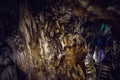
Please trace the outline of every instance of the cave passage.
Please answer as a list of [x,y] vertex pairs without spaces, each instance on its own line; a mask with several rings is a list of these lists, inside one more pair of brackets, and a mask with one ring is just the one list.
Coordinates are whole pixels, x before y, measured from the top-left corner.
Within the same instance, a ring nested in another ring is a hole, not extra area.
[[0,80],[120,80],[120,26],[120,1],[118,0],[4,0],[0,0]]

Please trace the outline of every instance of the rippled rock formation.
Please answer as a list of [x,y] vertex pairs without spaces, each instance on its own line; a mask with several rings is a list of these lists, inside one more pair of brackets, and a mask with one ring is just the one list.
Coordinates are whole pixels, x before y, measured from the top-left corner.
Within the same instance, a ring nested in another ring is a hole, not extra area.
[[[54,0],[50,0],[46,1],[42,0],[41,1],[35,0],[37,1],[23,1],[23,3],[20,1],[13,3],[8,2],[9,5],[3,6],[3,7],[7,9],[2,11],[3,8],[1,8],[1,20],[1,30],[0,35],[1,33],[1,39],[6,40],[7,46],[10,46],[11,54],[11,56],[9,51],[8,54],[10,58],[11,59],[7,61],[12,61],[13,64],[9,66],[18,67],[16,68],[11,70],[15,70],[14,71],[10,71],[12,67],[7,66],[9,67],[5,70],[9,70],[6,74],[8,73],[8,80],[10,80],[11,76],[9,79],[9,73],[11,74],[16,72],[17,74],[17,69],[19,68],[24,74],[25,75],[21,75],[25,78],[22,80],[86,80],[86,74],[85,70],[84,59],[89,50],[89,44],[94,45],[90,47],[94,47],[95,44],[92,42],[94,38],[94,34],[96,34],[96,28],[99,28],[100,24],[104,22],[109,25],[114,27],[111,28],[115,29],[118,28],[119,23],[116,21],[120,19],[118,15],[119,15],[119,9],[115,10],[112,8],[117,6],[118,5],[110,7],[111,3],[107,4],[94,5],[97,2],[86,0],[85,1],[79,0],[74,1],[70,0],[60,1]],[[110,33],[111,37],[105,37],[106,40],[110,41],[106,43],[107,46],[105,48],[105,53],[109,53],[107,59],[109,59],[109,55],[119,55],[120,48],[118,39],[119,37],[119,32],[116,39],[115,37],[111,34],[115,32],[113,31],[111,32]],[[118,46],[116,47],[115,48],[115,52],[113,49],[114,45]],[[6,17],[5,12],[8,16],[8,13],[10,17]],[[16,76],[15,80],[19,79],[20,78]],[[2,80],[6,80],[3,75]],[[8,6],[9,7],[11,8],[7,10]],[[116,22],[116,27],[116,28],[114,28]],[[115,23],[112,24],[111,22],[115,22]],[[117,62],[118,59],[115,58]],[[111,43],[110,45],[108,44],[107,43]],[[7,64],[12,63],[8,62]],[[120,65],[116,65],[117,67]],[[2,27],[7,26],[4,28]],[[113,16],[118,16],[116,17]],[[108,61],[110,60],[105,60]],[[117,63],[112,63],[115,64]]]

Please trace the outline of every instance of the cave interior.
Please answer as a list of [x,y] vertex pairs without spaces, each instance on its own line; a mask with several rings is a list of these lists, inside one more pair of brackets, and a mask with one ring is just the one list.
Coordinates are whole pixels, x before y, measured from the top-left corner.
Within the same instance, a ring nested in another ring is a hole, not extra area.
[[120,0],[0,0],[0,80],[120,80],[120,22]]

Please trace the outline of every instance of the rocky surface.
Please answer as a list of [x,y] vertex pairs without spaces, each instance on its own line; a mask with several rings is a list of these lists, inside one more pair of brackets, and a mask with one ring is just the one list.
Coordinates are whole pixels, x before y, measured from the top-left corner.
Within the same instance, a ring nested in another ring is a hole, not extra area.
[[[3,3],[7,5],[2,5],[1,10],[1,22],[0,20],[1,28],[0,26],[1,31],[0,35],[1,39],[6,40],[6,41],[11,48],[12,51],[10,56],[8,53],[8,56],[12,59],[7,61],[5,57],[5,61],[0,60],[1,65],[10,63],[9,61],[12,61],[18,68],[24,72],[25,76],[25,80],[86,80],[86,75],[84,61],[86,54],[90,51],[92,53],[95,46],[95,42],[94,41],[98,38],[94,38],[95,34],[97,33],[96,30],[99,30],[102,23],[108,24],[112,31],[108,32],[107,36],[102,35],[106,42],[105,41],[104,49],[107,56],[105,61],[103,63],[109,65],[110,60],[112,62],[112,67],[111,67],[115,73],[117,73],[116,71],[120,66],[118,57],[120,49],[119,42],[119,35],[120,37],[119,28],[119,19],[120,21],[119,14],[120,16],[119,9],[119,5],[116,4],[120,2],[112,0],[108,1],[108,0],[104,1],[104,0],[100,1],[100,0],[96,1],[90,0],[64,0],[66,1],[58,0],[60,1],[55,0],[51,0],[43,1],[45,0],[37,1],[39,0],[31,1],[27,1],[27,0],[22,2],[20,1],[16,2],[5,2]],[[12,67],[8,67],[8,71],[10,71]],[[2,9],[6,7],[6,11]],[[114,74],[111,74],[113,78],[114,78]],[[91,47],[93,50],[88,50]],[[9,15],[8,17],[5,15]],[[2,27],[7,26],[4,28]],[[10,7],[9,9],[7,8]],[[111,58],[112,60],[109,59]]]

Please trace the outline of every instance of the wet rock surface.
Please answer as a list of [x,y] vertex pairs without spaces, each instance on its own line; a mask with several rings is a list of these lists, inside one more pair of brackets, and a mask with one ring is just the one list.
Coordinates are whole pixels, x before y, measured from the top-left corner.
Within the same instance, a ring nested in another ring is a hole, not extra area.
[[[0,35],[1,39],[5,40],[5,43],[1,42],[0,54],[0,66],[1,66],[8,65],[3,70],[4,74],[0,72],[0,76],[1,80],[6,80],[8,75],[8,80],[14,80],[21,78],[18,76],[22,76],[24,80],[86,80],[87,78],[86,66],[84,64],[84,60],[87,54],[89,53],[93,55],[95,50],[99,52],[98,45],[104,51],[105,57],[99,67],[94,60],[92,65],[98,66],[94,72],[98,75],[100,71],[99,69],[97,73],[97,69],[100,67],[103,67],[103,70],[107,70],[105,66],[108,66],[107,71],[110,74],[106,78],[109,80],[118,80],[120,79],[117,75],[119,74],[118,70],[120,66],[119,57],[120,49],[119,36],[120,36],[119,32],[115,33],[114,29],[117,29],[119,24],[116,20],[119,20],[119,5],[113,4],[116,5],[111,8],[112,2],[107,4],[103,0],[101,4],[97,2],[87,0],[81,1],[83,0],[75,0],[77,1],[69,0],[64,1],[60,0],[59,1],[55,0],[41,1],[35,0],[37,1],[32,1],[16,2],[18,5],[8,2],[14,14],[8,13],[10,16],[14,15],[14,17],[2,17],[5,13],[9,12],[9,9],[5,11],[1,8],[1,19],[0,23],[1,25],[0,29],[1,29]],[[7,48],[8,53],[2,50],[7,49],[1,44],[7,44],[6,47],[9,46],[10,48],[10,52]],[[102,31],[101,26],[103,23],[109,26]],[[101,75],[95,77],[91,80],[95,80],[95,78],[101,78]],[[14,8],[14,6],[17,6],[18,9]],[[19,15],[17,19],[15,15]],[[98,42],[101,40],[102,44]],[[14,74],[17,73],[18,77]],[[113,71],[116,75],[112,74]],[[6,21],[5,18],[9,18]],[[0,67],[0,71],[2,68]],[[15,78],[13,79],[13,77],[17,77]],[[4,28],[2,27],[7,26]],[[94,68],[89,68],[92,69]]]

